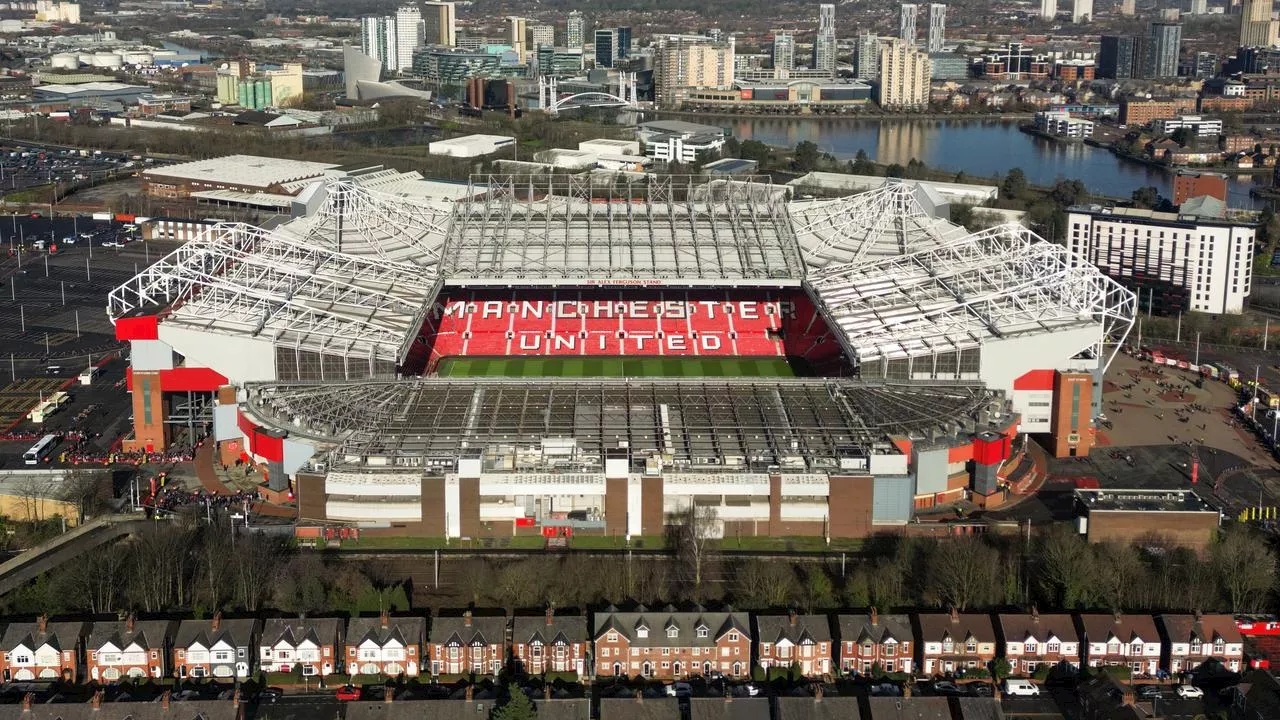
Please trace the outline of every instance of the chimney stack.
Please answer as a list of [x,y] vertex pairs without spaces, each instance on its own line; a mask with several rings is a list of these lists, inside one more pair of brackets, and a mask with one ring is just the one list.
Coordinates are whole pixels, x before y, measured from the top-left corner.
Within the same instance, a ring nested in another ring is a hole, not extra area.
[[34,699],[34,693],[29,692],[23,695],[22,706],[24,712],[29,712],[32,708],[33,703]]
[[170,709],[171,696],[171,692],[169,690],[165,690],[162,694],[160,700],[161,708],[166,711]]
[[956,607],[952,606],[950,610],[950,619],[952,623],[959,623],[959,615],[958,611]]
[[1113,612],[1113,620],[1115,624],[1120,624],[1122,616],[1121,611],[1117,610]]
[[903,697],[904,699],[912,697],[912,684],[913,683],[909,682],[904,683],[902,688],[903,692]]
[[643,694],[641,690],[637,690],[634,695],[636,703],[643,703]]
[[215,632],[219,630],[222,617],[220,610],[213,615],[211,622],[211,630]]
[[47,627],[48,619],[47,615],[42,613],[37,619],[38,632],[43,633],[47,632]]
[[551,700],[552,692],[552,688],[550,684],[544,684],[543,691],[543,699],[547,701]]
[[126,630],[130,633],[134,632],[135,626],[136,618],[134,613],[130,612],[126,620]]
[[394,701],[395,693],[395,687],[392,685],[387,685],[385,688],[384,699],[384,703],[390,704]]
[[389,627],[389,615],[388,611],[384,609],[380,613],[380,622],[381,628],[385,629]]
[[554,621],[554,610],[552,607],[548,607],[546,611],[545,616],[546,625],[549,626],[553,625]]
[[789,611],[789,623],[791,627],[795,627],[797,624],[797,612],[793,609]]
[[238,688],[233,692],[232,703],[233,708],[239,708],[241,704],[242,696],[242,691]]
[[471,610],[466,610],[463,615],[464,625],[466,627],[472,627],[472,614]]
[[468,685],[465,690],[465,700],[470,703],[473,699],[474,694],[472,685]]
[[1033,623],[1038,623],[1040,619],[1037,606],[1033,605],[1031,609],[1031,615]]
[[97,690],[93,695],[91,699],[91,707],[95,710],[100,710],[102,703],[104,694],[104,690]]
[[1136,698],[1136,694],[1132,685],[1130,684],[1124,684],[1123,686],[1122,703],[1127,706],[1135,706],[1137,701]]
[[814,696],[815,702],[821,702],[823,698],[823,687],[820,683],[815,687]]
[[873,606],[870,610],[870,622],[873,627],[878,625],[878,612],[877,608]]

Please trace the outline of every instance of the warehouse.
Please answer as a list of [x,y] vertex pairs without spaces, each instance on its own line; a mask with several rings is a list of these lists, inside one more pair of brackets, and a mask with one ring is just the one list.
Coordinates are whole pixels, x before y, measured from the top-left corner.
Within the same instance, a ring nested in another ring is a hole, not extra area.
[[296,195],[308,182],[325,176],[337,168],[336,164],[242,155],[233,155],[223,157],[150,169],[141,173],[143,191],[152,197],[175,198],[186,198],[203,191],[227,190],[254,193],[269,193],[281,195]]

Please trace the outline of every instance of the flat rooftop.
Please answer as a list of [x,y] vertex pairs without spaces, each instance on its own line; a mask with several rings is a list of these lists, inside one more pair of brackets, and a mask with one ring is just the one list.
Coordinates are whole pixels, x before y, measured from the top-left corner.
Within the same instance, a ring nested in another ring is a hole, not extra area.
[[213,183],[223,183],[241,186],[265,188],[293,181],[322,176],[326,171],[337,168],[337,164],[264,157],[248,155],[231,155],[211,159],[167,166],[143,172],[144,177],[155,179],[166,178]]
[[1167,490],[1127,489],[1082,489],[1075,492],[1076,497],[1089,512],[1119,511],[1126,512],[1197,512],[1215,513],[1219,512],[1190,490],[1183,489]]

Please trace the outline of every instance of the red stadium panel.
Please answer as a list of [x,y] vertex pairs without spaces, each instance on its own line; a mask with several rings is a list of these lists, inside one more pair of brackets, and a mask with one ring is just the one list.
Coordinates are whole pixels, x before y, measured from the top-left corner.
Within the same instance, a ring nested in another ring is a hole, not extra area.
[[683,356],[802,357],[818,367],[825,364],[837,367],[842,363],[842,349],[803,291],[685,290],[660,289],[500,290],[461,290],[442,295],[429,314],[402,370],[414,374],[433,367],[442,358],[452,356]]
[[115,325],[116,339],[121,341],[130,340],[154,340],[158,338],[158,318],[152,315],[132,317],[122,317],[117,319]]

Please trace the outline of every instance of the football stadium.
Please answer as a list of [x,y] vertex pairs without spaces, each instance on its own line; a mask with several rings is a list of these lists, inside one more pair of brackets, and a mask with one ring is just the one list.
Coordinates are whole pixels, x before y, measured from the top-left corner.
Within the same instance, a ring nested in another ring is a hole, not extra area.
[[463,192],[437,193],[416,175],[383,172],[321,178],[293,197],[289,216],[266,227],[216,224],[110,293],[108,312],[120,339],[129,341],[135,430],[125,449],[156,451],[182,441],[191,408],[199,408],[223,463],[248,462],[262,471],[266,498],[297,503],[299,523],[382,533],[448,537],[660,535],[672,514],[694,505],[713,508],[717,534],[854,538],[910,522],[916,513],[960,498],[998,504],[1026,468],[1029,434],[1053,455],[1088,452],[1102,373],[1134,323],[1135,297],[1085,262],[1017,224],[971,233],[949,221],[947,202],[926,183],[904,181],[850,197],[797,199],[766,179],[718,180],[604,174],[476,177]]

